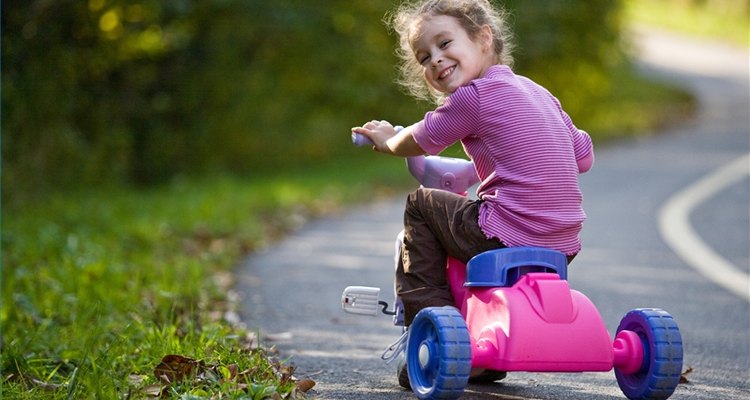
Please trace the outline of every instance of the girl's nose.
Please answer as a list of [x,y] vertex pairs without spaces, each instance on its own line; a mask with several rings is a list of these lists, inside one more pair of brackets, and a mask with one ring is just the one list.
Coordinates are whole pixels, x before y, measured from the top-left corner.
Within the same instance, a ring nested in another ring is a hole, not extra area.
[[438,56],[434,56],[432,60],[432,63],[433,67],[437,67],[438,66],[442,63],[443,59],[444,58],[440,55]]

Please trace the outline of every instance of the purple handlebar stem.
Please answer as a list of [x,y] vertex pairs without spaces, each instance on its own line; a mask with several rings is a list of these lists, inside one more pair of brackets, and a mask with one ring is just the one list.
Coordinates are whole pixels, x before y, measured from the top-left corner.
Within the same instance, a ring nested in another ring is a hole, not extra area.
[[431,188],[441,189],[460,194],[465,194],[470,187],[479,181],[473,162],[468,160],[454,158],[435,156],[418,156],[406,158],[407,165],[410,172],[424,187]]
[[[407,165],[410,172],[420,183],[423,187],[441,189],[453,192],[459,194],[466,194],[468,188],[480,181],[479,180],[473,162],[469,160],[454,158],[435,156],[417,156],[406,158]],[[351,136],[353,145],[360,146],[372,145],[373,143],[369,138],[361,134],[353,132]],[[396,132],[399,132],[404,128],[401,126],[394,126]]]

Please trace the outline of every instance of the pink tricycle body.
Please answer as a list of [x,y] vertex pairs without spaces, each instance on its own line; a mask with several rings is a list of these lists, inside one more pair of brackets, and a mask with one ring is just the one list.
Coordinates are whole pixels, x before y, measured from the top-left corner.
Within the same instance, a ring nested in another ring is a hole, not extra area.
[[[471,367],[503,371],[562,372],[608,371],[615,367],[631,370],[638,369],[642,360],[642,345],[632,345],[624,333],[613,343],[599,313],[593,303],[583,294],[570,288],[567,281],[560,277],[566,272],[521,272],[525,266],[506,264],[504,269],[497,259],[486,260],[492,253],[487,253],[469,262],[469,276],[467,281],[467,267],[453,259],[448,265],[448,277],[456,304],[466,322],[471,340]],[[532,248],[517,248],[511,250],[523,258],[545,250]],[[563,263],[558,267],[564,269],[565,257],[561,255],[556,260]],[[485,269],[482,274],[473,273],[472,269]],[[495,268],[499,270],[488,274],[486,268]]]

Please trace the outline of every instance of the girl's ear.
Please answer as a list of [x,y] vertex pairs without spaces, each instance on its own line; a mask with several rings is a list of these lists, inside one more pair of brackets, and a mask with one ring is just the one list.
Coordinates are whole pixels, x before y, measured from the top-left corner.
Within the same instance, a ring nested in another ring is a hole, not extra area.
[[478,38],[484,49],[488,50],[492,50],[494,46],[493,45],[493,34],[491,29],[489,25],[483,25],[478,34]]

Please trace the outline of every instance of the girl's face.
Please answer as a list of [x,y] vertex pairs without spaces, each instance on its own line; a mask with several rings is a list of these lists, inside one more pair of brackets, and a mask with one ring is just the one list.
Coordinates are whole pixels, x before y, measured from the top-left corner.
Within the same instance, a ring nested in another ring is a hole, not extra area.
[[472,39],[456,18],[450,16],[440,15],[438,16],[426,16],[416,23],[412,29],[412,46],[416,59],[422,66],[424,70],[424,76],[429,85],[440,92],[448,94],[452,93],[458,88],[484,75],[487,69],[494,64],[494,57],[492,51],[492,36],[490,28],[486,26]]

